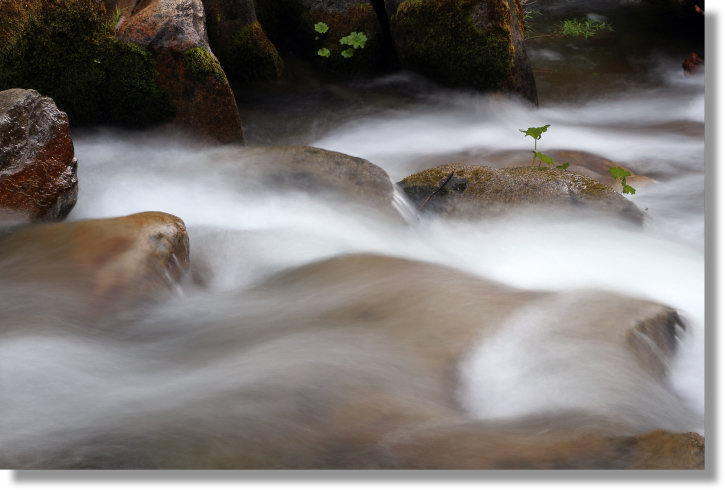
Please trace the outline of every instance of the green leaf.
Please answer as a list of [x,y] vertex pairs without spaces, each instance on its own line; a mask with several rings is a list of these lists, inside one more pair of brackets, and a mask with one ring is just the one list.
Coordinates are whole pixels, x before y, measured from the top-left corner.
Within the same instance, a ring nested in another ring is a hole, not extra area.
[[613,178],[618,179],[623,179],[629,176],[631,176],[631,172],[627,171],[620,167],[611,167],[610,166],[609,171]]
[[326,58],[330,56],[330,50],[327,48],[322,48],[317,51],[317,53],[318,55]]
[[354,52],[353,48],[347,48],[341,52],[341,55],[346,58],[350,58],[352,57]]
[[630,186],[625,184],[623,187],[623,191],[622,189],[623,194],[635,194],[635,192],[636,192],[634,188]]
[[531,127],[526,130],[519,129],[519,131],[525,134],[525,136],[530,136],[536,140],[540,139],[542,134],[547,131],[548,127],[550,127],[550,124],[547,124],[541,127]]
[[355,49],[362,48],[364,47],[368,39],[364,33],[360,32],[351,32],[350,34],[341,38],[339,42],[344,45],[348,45]]
[[570,163],[563,163],[563,164],[557,166],[555,167],[563,170],[566,170],[568,168],[569,164]]
[[323,22],[319,22],[313,25],[316,32],[323,34],[327,32],[329,28],[327,24]]
[[554,159],[540,152],[536,151],[533,151],[534,155],[540,159],[540,161],[549,165],[554,165],[555,163]]

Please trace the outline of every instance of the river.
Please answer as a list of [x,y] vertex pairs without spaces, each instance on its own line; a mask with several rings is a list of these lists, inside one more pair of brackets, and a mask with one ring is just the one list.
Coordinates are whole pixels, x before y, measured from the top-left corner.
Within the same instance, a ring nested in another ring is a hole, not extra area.
[[[396,203],[406,223],[381,219],[345,202],[269,186],[244,173],[227,174],[219,162],[243,165],[244,157],[236,149],[208,147],[162,131],[141,134],[104,128],[74,132],[81,194],[69,220],[119,216],[153,209],[182,217],[190,235],[192,274],[162,304],[99,320],[98,325],[56,324],[51,315],[35,320],[54,328],[7,336],[0,343],[0,372],[5,402],[0,410],[0,430],[13,463],[67,466],[232,466],[240,449],[248,455],[243,464],[265,466],[273,458],[295,467],[325,465],[308,447],[353,440],[378,426],[377,406],[401,426],[449,419],[509,422],[523,417],[581,412],[616,421],[628,435],[654,429],[704,432],[704,170],[704,77],[683,75],[676,49],[643,53],[640,68],[627,73],[586,51],[588,85],[581,84],[567,54],[576,44],[532,41],[530,50],[540,88],[538,109],[513,98],[438,87],[416,75],[404,72],[352,83],[311,82],[286,91],[238,93],[249,145],[309,145],[362,157],[385,169],[394,183],[415,171],[452,161],[485,164],[492,154],[531,149],[518,128],[551,124],[538,148],[586,151],[607,158],[655,181],[628,198],[647,213],[644,225],[556,214],[515,213],[493,220],[466,222],[417,216],[400,194]],[[664,386],[637,378],[637,371],[591,337],[548,335],[561,325],[577,324],[581,332],[603,321],[587,305],[589,290],[614,292],[675,307],[686,325]],[[521,290],[552,292],[499,321],[496,335],[471,335],[442,389],[429,373],[440,350],[461,336],[462,327],[485,330],[491,305],[466,291],[496,283]],[[37,300],[27,299],[12,307],[32,311]],[[348,426],[355,436],[338,439]],[[618,83],[595,83],[600,76]]]

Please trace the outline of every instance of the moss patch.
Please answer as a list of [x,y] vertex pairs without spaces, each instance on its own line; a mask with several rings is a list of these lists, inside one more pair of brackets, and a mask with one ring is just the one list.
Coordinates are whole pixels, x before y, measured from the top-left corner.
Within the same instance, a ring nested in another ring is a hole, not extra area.
[[220,61],[225,71],[232,80],[248,85],[258,82],[264,82],[276,80],[281,76],[283,68],[283,62],[275,47],[267,37],[259,22],[255,22],[242,28],[234,34],[231,41],[227,46],[223,46],[218,52]]
[[199,47],[189,49],[183,53],[186,68],[194,79],[201,82],[205,81],[208,77],[212,77],[221,83],[225,83],[227,80],[224,72],[219,63],[205,48]]
[[471,86],[480,89],[501,89],[514,66],[514,52],[510,34],[511,17],[506,0],[489,0],[484,7],[480,0],[407,0],[401,4],[391,20],[402,65],[420,72],[444,84]]
[[146,125],[166,119],[173,113],[167,93],[157,85],[158,72],[154,60],[143,48],[117,40],[103,5],[93,0],[7,0],[0,4],[0,90],[16,87],[31,88],[54,99],[57,106],[68,114],[71,123],[77,125],[107,123],[131,125]]

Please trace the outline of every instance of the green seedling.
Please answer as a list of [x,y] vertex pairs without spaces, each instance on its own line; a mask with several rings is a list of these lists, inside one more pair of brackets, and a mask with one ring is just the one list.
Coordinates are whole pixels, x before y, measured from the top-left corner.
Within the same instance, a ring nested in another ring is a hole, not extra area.
[[560,23],[558,30],[561,35],[572,37],[583,37],[587,39],[594,36],[599,32],[605,30],[610,31],[614,30],[612,26],[606,22],[599,22],[588,19],[578,19],[568,19]]
[[569,163],[564,163],[557,166],[554,159],[537,150],[537,141],[540,140],[543,134],[550,127],[550,123],[540,127],[529,127],[527,130],[519,129],[525,136],[530,136],[534,141],[534,145],[532,162],[532,166],[535,164],[537,157],[541,163],[555,167],[563,170],[568,169]]
[[636,190],[631,186],[626,183],[626,178],[632,175],[630,172],[625,170],[620,167],[610,167],[609,171],[613,178],[620,182],[622,186],[622,194],[635,194]]

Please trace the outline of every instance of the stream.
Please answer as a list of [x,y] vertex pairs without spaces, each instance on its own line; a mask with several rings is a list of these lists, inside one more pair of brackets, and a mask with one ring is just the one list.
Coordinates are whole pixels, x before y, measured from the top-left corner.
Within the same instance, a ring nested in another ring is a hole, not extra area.
[[[237,93],[249,146],[308,145],[361,157],[383,168],[394,183],[419,170],[450,162],[485,164],[499,152],[531,150],[518,128],[551,124],[538,147],[594,153],[654,180],[629,198],[646,214],[644,225],[557,213],[515,213],[487,221],[462,222],[428,216],[418,219],[414,207],[398,192],[395,203],[405,222],[384,219],[346,202],[292,190],[279,190],[227,166],[244,165],[244,153],[232,148],[204,146],[161,130],[142,134],[100,127],[73,133],[81,193],[69,220],[119,216],[156,209],[183,218],[190,237],[192,272],[161,304],[99,319],[97,324],[59,324],[52,313],[35,315],[36,329],[0,338],[0,381],[6,402],[0,409],[0,432],[11,464],[65,466],[236,466],[240,450],[247,456],[242,465],[264,466],[274,459],[292,467],[336,465],[308,449],[320,444],[365,445],[363,434],[455,420],[507,424],[520,419],[570,413],[596,414],[594,428],[628,435],[656,429],[704,432],[704,235],[704,75],[685,76],[677,47],[636,53],[637,70],[620,69],[599,44],[578,53],[587,63],[571,63],[572,43],[545,41],[529,43],[539,89],[538,109],[514,98],[439,87],[413,73],[401,72],[363,81],[301,83],[292,90]],[[663,389],[588,334],[556,335],[557,328],[586,329],[618,313],[589,306],[588,291],[638,298],[674,307],[685,324]],[[485,297],[472,294],[479,289],[513,288],[542,295],[515,307],[511,316],[497,318]],[[463,344],[452,371],[439,376],[436,342],[442,351]],[[0,308],[34,311],[38,298],[0,297]],[[476,334],[495,322],[494,334]]]

